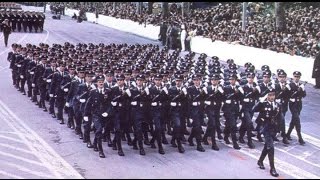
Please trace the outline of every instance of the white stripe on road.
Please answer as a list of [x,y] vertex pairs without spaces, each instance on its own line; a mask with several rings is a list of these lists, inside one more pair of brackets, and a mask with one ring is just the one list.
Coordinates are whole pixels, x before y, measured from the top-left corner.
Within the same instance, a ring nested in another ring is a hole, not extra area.
[[[275,165],[276,169],[277,169],[295,178],[300,179],[319,179],[320,177],[312,173],[306,171],[298,167],[286,162],[281,160],[277,158],[275,158]],[[261,151],[260,151],[256,149],[250,149],[243,147],[239,150],[234,150],[237,151],[238,151],[244,154],[257,160],[260,158]],[[229,145],[222,142],[224,144],[229,147],[233,148],[232,145]],[[268,165],[267,156],[264,162],[266,162]]]
[[0,155],[1,155],[12,158],[19,160],[35,165],[42,166],[40,167],[45,167],[43,164],[43,163],[36,161],[32,160],[22,157],[8,153],[1,151],[0,150]]
[[47,34],[43,42],[43,43],[47,43],[46,42],[48,38],[50,33],[49,34],[49,30],[44,30],[47,31]]
[[[307,143],[314,144],[312,145],[319,147],[320,149],[320,140],[316,138],[311,136],[304,133],[301,133],[302,137],[306,142]],[[292,136],[297,137],[297,136],[296,134],[292,134]]]
[[23,152],[29,154],[34,154],[32,152],[18,147],[9,145],[7,144],[0,143],[0,146],[7,148],[13,149],[14,150]]
[[52,173],[58,178],[76,178],[78,179],[83,178],[77,171],[60,156],[41,138],[31,129],[18,117],[0,100],[0,110],[7,118],[4,119],[10,127],[16,131],[19,135],[21,139],[23,139],[28,146],[34,153]]
[[3,138],[8,140],[13,141],[20,143],[24,143],[24,142],[18,139],[6,136],[0,134],[0,138]]
[[[0,174],[11,177],[12,178],[21,179],[25,179],[23,177],[11,174],[12,173],[8,173],[4,171],[0,170]],[[3,177],[2,176],[2,178],[3,178]]]
[[8,162],[2,161],[0,159],[1,164],[10,166],[14,168],[14,169],[18,169],[19,170],[30,174],[35,175],[39,177],[54,179],[56,177],[54,177],[42,172],[40,172],[37,170],[31,170],[27,168],[20,165]]

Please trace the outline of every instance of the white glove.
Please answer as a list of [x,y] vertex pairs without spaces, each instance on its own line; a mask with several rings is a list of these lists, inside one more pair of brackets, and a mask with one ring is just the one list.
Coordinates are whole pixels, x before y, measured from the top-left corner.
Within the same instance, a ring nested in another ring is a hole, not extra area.
[[149,95],[150,94],[149,89],[147,86],[145,89],[146,94]]
[[89,116],[85,116],[84,115],[83,120],[87,122],[89,120],[88,117]]
[[53,97],[53,94],[49,94],[49,97]]
[[187,90],[184,86],[182,89],[182,91],[186,96],[187,94]]
[[109,114],[105,112],[101,115],[104,117],[107,117],[108,115]]
[[203,102],[207,105],[211,105],[211,101],[205,101]]
[[205,87],[202,88],[206,95],[207,94],[208,94],[207,88]]
[[299,87],[303,90],[301,91],[305,91],[305,87],[302,83]]
[[136,106],[137,105],[137,101],[133,101],[132,103],[131,101],[131,105]]
[[166,94],[168,94],[168,90],[166,86],[162,89]]
[[112,106],[116,106],[117,104],[117,102],[111,102]]
[[30,72],[31,75],[35,74],[33,73],[35,72]]
[[177,105],[176,102],[171,102],[170,105],[174,107]]
[[66,107],[70,107],[70,105],[67,101],[65,105]]
[[82,103],[83,103],[87,100],[83,99],[78,100]]
[[51,79],[47,79],[46,82],[50,83],[51,81]]
[[126,89],[125,91],[128,96],[131,97],[131,94],[130,89]]
[[135,87],[137,86],[135,81],[134,80],[131,84]]
[[260,98],[259,100],[260,102],[264,102],[267,98],[268,94],[264,95],[266,96]]
[[22,75],[20,75],[20,78],[23,79],[25,77]]
[[64,88],[64,92],[68,92],[68,88]]
[[275,100],[277,103],[281,103],[281,99],[277,99]]
[[226,100],[226,104],[231,104],[231,100]]
[[153,106],[157,106],[157,103],[156,102],[152,102],[151,105]]
[[32,87],[35,87],[35,85],[36,84],[32,83]]
[[222,87],[220,86],[219,85],[218,90],[220,93],[224,93],[224,91]]
[[193,106],[197,106],[198,104],[198,102],[193,102],[192,104]]

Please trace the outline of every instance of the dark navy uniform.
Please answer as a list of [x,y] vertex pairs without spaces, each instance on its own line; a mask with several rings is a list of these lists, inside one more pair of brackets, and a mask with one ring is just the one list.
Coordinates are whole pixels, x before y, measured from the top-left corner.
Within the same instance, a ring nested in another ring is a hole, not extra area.
[[[303,84],[299,82],[291,82],[289,85],[290,95],[289,104],[289,108],[292,114],[292,117],[287,134],[288,139],[291,140],[290,134],[295,126],[297,132],[298,138],[299,143],[302,145],[306,144],[305,143],[302,137],[301,132],[300,115],[302,108],[302,98],[306,97],[306,92],[304,88],[304,84]],[[301,73],[297,71],[296,71],[292,74],[295,76],[301,77]]]
[[265,100],[261,101],[254,106],[253,111],[256,112],[260,112],[261,120],[261,129],[258,130],[264,135],[265,141],[264,147],[262,151],[261,155],[258,161],[258,164],[261,169],[264,169],[263,161],[267,155],[268,155],[270,167],[271,167],[270,172],[272,176],[279,176],[275,169],[274,162],[274,143],[273,138],[276,134],[277,128],[277,121],[278,117],[277,116],[281,113],[280,106],[281,105],[276,102],[272,102]]

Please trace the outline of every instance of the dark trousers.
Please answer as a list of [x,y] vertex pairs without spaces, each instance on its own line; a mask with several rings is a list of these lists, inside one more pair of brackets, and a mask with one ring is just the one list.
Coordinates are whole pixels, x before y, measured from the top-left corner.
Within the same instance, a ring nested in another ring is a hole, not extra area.
[[73,110],[75,114],[74,113],[74,118],[75,130],[77,133],[81,133],[82,117],[82,115],[80,109],[80,105],[74,102],[73,106]]
[[236,108],[231,108],[227,111],[224,111],[224,115],[226,120],[225,124],[225,128],[224,131],[225,137],[229,137],[231,133],[233,143],[235,143],[237,141],[236,134],[237,128],[236,124],[237,116],[238,109]]
[[319,88],[320,88],[320,77],[316,77],[315,80],[316,84],[314,85]]
[[144,115],[144,107],[142,107],[135,106],[131,108],[132,116],[133,117],[134,129],[135,138],[139,141],[142,141],[143,136],[142,129],[142,123],[143,123],[145,118]]
[[197,142],[200,142],[201,140],[201,122],[200,118],[201,120],[200,106],[194,106],[191,108],[191,112],[190,117],[193,121],[192,124],[192,128],[191,133],[189,137],[191,140],[194,136],[196,138]]
[[83,121],[83,126],[84,132],[83,134],[84,142],[88,142],[90,139],[90,133],[92,121],[93,118],[90,116],[88,117],[88,121]]
[[297,134],[299,139],[302,139],[301,132],[300,114],[300,113],[302,109],[302,102],[300,101],[298,102],[290,102],[289,105],[290,110],[292,114],[292,118],[289,127],[288,134],[290,135],[293,128],[296,128]]
[[8,46],[8,42],[9,34],[7,33],[2,34],[4,35],[4,41],[6,48]]
[[243,112],[244,116],[243,114],[242,123],[240,129],[239,128],[240,137],[243,137],[247,132],[247,136],[248,140],[251,140],[252,136],[251,138],[253,127],[252,119],[253,115],[253,112],[247,109],[246,108]]

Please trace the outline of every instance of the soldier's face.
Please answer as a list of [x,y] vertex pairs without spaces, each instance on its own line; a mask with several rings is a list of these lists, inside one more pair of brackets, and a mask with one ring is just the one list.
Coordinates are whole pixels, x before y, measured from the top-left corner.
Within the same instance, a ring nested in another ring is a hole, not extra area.
[[161,81],[163,80],[159,79],[155,79],[154,82],[156,86],[160,86],[161,85]]
[[65,70],[65,66],[61,66],[59,67],[60,71],[64,71]]
[[275,93],[269,93],[267,97],[268,101],[273,102],[275,99]]
[[139,79],[137,79],[137,85],[140,87],[143,85],[144,81],[145,80]]
[[106,78],[108,82],[111,82],[113,78],[113,76],[111,75],[107,75]]
[[103,80],[99,80],[98,79],[97,84],[99,88],[103,88],[104,86],[104,81]]
[[117,79],[117,83],[119,86],[123,86],[124,84],[124,80],[123,79],[119,79],[118,81]]
[[182,84],[182,80],[176,80],[176,84],[179,88]]
[[197,79],[193,80],[194,85],[196,86],[200,86],[200,79]]
[[214,86],[218,85],[219,81],[219,80],[212,79],[211,82],[213,86]]
[[91,83],[92,81],[92,76],[86,76],[85,78],[86,82]]
[[247,80],[249,84],[252,84],[254,79],[252,78],[254,77],[248,77]]
[[300,80],[300,76],[294,76],[294,80],[297,84]]
[[279,82],[283,83],[286,82],[286,76],[279,76],[278,78]]
[[81,79],[85,77],[85,73],[83,72],[79,72],[78,75]]
[[264,76],[263,79],[264,83],[268,83],[270,81],[270,77],[268,76]]
[[236,81],[235,79],[230,79],[229,81],[231,85],[235,85]]

